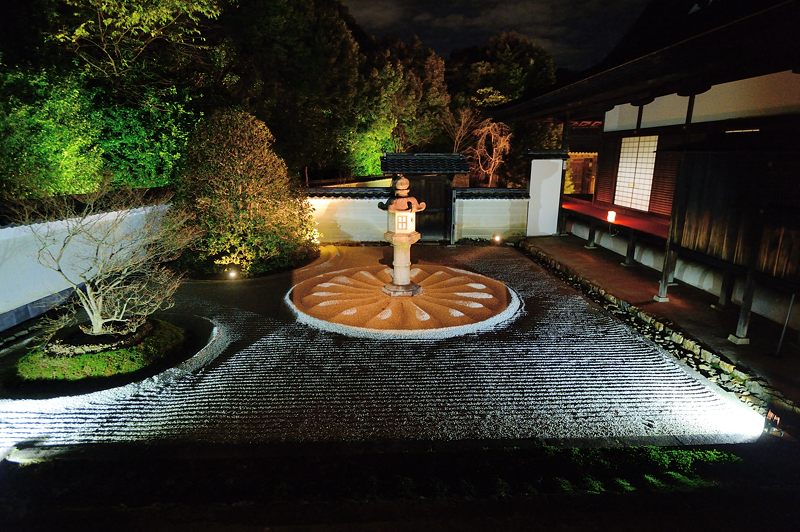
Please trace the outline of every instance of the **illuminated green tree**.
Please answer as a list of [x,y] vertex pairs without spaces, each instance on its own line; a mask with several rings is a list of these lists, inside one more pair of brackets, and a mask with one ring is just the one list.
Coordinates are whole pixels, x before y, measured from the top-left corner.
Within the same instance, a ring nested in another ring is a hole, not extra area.
[[350,166],[355,175],[375,175],[380,173],[380,156],[385,152],[422,150],[436,138],[444,135],[443,120],[447,114],[450,99],[444,79],[444,60],[416,40],[410,45],[401,42],[395,43],[371,58],[373,66],[363,85],[358,110],[358,122],[355,132],[350,136],[349,145]]
[[179,54],[184,50],[198,46],[202,41],[199,26],[204,20],[218,17],[221,11],[218,0],[61,0],[71,12],[71,16],[62,16],[60,28],[52,36],[57,40],[68,45],[78,56],[93,74],[116,83],[127,78],[137,77],[153,66],[153,58],[159,47],[168,49],[170,54]]
[[60,77],[50,72],[8,71],[0,77],[0,93],[6,96],[0,104],[0,177],[3,195],[17,198],[92,192],[98,188],[103,174],[103,152],[99,145],[102,129],[93,106],[92,97],[77,76]]
[[196,123],[196,114],[187,109],[187,103],[180,98],[175,88],[162,90],[146,89],[141,97],[141,103],[137,106],[108,103],[99,109],[98,114],[102,129],[98,144],[103,153],[105,167],[113,184],[137,188],[148,188],[168,185],[173,181],[179,164],[185,155],[190,132]]
[[349,139],[349,161],[351,170],[355,176],[380,175],[380,156],[385,153],[399,151],[394,134],[399,121],[393,110],[393,103],[403,88],[402,67],[389,63],[380,69],[374,68],[367,79],[362,94],[358,117],[358,126]]
[[4,195],[16,197],[38,197],[59,194],[78,194],[96,191],[101,182],[107,180],[116,185],[138,188],[162,186],[171,182],[178,162],[185,153],[189,130],[193,127],[194,116],[178,97],[175,90],[145,90],[138,105],[119,103],[108,97],[101,87],[89,88],[77,73],[61,75],[52,70],[34,71],[10,70],[0,76],[0,133],[0,181]]

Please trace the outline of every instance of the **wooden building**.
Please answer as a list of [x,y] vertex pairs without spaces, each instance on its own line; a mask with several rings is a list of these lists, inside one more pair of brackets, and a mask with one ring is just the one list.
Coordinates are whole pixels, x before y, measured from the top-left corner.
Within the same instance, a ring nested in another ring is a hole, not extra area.
[[[605,232],[620,232],[626,239],[626,262],[637,260],[645,244],[657,249],[662,278],[656,298],[665,301],[679,261],[705,269],[699,287],[719,294],[720,305],[735,299],[742,306],[739,325],[730,340],[745,342],[751,308],[777,321],[790,320],[791,302],[800,285],[800,54],[796,34],[800,19],[797,0],[728,1],[654,0],[608,58],[578,80],[496,111],[497,119],[524,116],[532,120],[559,120],[565,124],[565,147],[571,152],[586,152],[586,139],[570,134],[573,124],[602,119],[602,130],[591,143],[598,148],[592,191],[570,184],[560,203],[562,223],[588,238],[591,247]],[[617,213],[613,224],[609,223],[609,210]]]

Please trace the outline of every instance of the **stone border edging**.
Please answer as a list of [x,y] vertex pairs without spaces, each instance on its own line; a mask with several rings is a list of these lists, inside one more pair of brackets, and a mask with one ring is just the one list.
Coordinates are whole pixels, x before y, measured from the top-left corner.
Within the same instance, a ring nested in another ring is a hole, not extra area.
[[524,306],[521,299],[514,290],[506,286],[509,296],[508,306],[502,311],[482,321],[465,325],[416,330],[404,329],[377,329],[344,325],[320,319],[305,313],[295,306],[291,299],[291,295],[297,285],[295,285],[284,295],[284,303],[294,315],[298,323],[302,323],[314,328],[330,332],[358,338],[407,340],[416,339],[444,339],[472,333],[480,333],[499,328],[504,326],[515,320],[519,315]]
[[714,351],[698,340],[679,330],[674,324],[651,315],[626,301],[616,297],[598,285],[582,277],[578,273],[562,264],[527,240],[522,240],[517,247],[537,263],[569,284],[579,289],[588,297],[616,315],[624,314],[628,316],[628,322],[642,332],[647,331],[649,337],[680,361],[685,363],[708,380],[727,391],[734,393],[736,397],[762,415],[766,415],[771,404],[777,404],[796,413],[800,413],[800,407],[769,384],[765,378],[755,375],[747,368],[740,369],[722,354]]

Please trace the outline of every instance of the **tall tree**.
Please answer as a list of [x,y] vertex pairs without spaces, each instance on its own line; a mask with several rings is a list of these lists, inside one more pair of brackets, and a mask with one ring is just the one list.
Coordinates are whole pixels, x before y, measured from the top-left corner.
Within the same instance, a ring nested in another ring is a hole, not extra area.
[[549,54],[526,36],[513,32],[506,32],[493,37],[483,46],[454,52],[448,65],[448,82],[451,92],[461,105],[472,105],[480,108],[493,107],[519,98],[525,94],[544,88],[554,82],[554,64]]
[[224,78],[228,89],[235,100],[268,124],[276,137],[276,148],[284,157],[291,170],[299,172],[308,167],[317,174],[344,165],[348,133],[354,129],[360,55],[357,44],[350,30],[346,11],[339,2],[332,0],[274,0],[269,2],[243,2],[236,8],[230,9],[222,18],[224,32],[231,46]]
[[62,17],[60,28],[53,34],[57,40],[66,44],[76,53],[88,70],[98,77],[109,81],[116,86],[142,77],[151,78],[156,65],[163,61],[155,61],[155,55],[159,48],[167,48],[170,54],[180,54],[183,49],[198,46],[202,40],[199,27],[202,21],[219,16],[221,9],[218,0],[143,0],[134,2],[126,0],[60,0],[70,9],[71,15]]
[[363,82],[357,110],[357,119],[356,126],[349,136],[348,143],[349,166],[354,176],[367,176],[380,174],[380,156],[385,153],[399,151],[395,131],[398,125],[398,119],[394,111],[394,106],[404,88],[403,67],[389,62],[380,68],[374,67]]
[[425,47],[419,39],[415,38],[410,45],[399,41],[388,49],[389,61],[398,65],[403,76],[403,86],[396,96],[393,103],[393,112],[398,122],[394,134],[397,144],[401,151],[421,148],[427,145],[438,135],[442,133],[442,118],[447,112],[450,101],[450,97],[445,80],[445,61],[433,51]]
[[384,47],[377,47],[368,59],[369,73],[365,75],[357,109],[357,125],[349,143],[351,167],[355,175],[374,175],[380,172],[379,156],[386,152],[417,150],[425,149],[433,141],[444,134],[443,121],[448,112],[450,97],[444,78],[444,60],[416,39],[412,43],[394,42]]
[[[520,34],[511,32],[500,34],[492,38],[483,46],[454,52],[448,64],[447,79],[456,107],[470,107],[479,111],[491,108],[542,90],[554,82],[554,64],[548,53],[529,38]],[[505,164],[489,174],[491,183],[510,186],[522,186],[527,179],[527,162],[523,151],[534,148],[547,148],[553,146],[553,127],[549,124],[532,124],[512,121],[507,125],[513,133],[514,141],[503,156]],[[473,145],[472,152],[481,151],[481,146]]]

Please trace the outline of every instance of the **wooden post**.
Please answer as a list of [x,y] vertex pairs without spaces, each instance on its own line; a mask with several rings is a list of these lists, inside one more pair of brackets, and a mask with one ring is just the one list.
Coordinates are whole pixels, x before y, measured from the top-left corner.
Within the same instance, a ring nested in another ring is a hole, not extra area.
[[725,308],[730,305],[735,281],[735,272],[729,268],[724,271],[717,306],[720,308]]
[[449,243],[453,246],[456,242],[455,238],[456,232],[456,190],[452,186],[450,190],[451,194],[451,206],[450,213],[451,211],[450,228]]
[[675,262],[672,257],[673,253],[670,243],[670,238],[667,238],[666,243],[663,263],[662,268],[662,275],[659,284],[658,294],[652,299],[657,302],[668,302],[668,287],[670,283],[670,279],[674,277],[674,268]]
[[627,267],[635,265],[635,252],[637,240],[636,234],[634,232],[630,232],[628,236],[628,240],[625,261],[620,264]]
[[668,274],[667,281],[669,286],[676,286],[675,279],[675,271],[678,259],[678,255],[677,251],[673,249],[670,253],[670,263],[668,269]]
[[776,356],[779,356],[782,349],[783,344],[785,336],[790,320],[796,296],[796,292],[791,294],[790,300],[787,311],[785,320],[776,350]]
[[596,236],[596,228],[594,224],[590,222],[589,230],[589,234],[587,240],[587,244],[583,247],[586,249],[596,249],[596,244],[595,240]]
[[566,227],[566,215],[564,212],[563,207],[559,213],[557,224],[557,232],[558,236],[567,236]]
[[747,336],[751,314],[752,305],[754,294],[755,285],[754,280],[754,271],[753,267],[749,267],[747,271],[744,293],[740,309],[736,332],[728,336],[728,340],[733,343],[739,345],[745,345],[751,343]]

